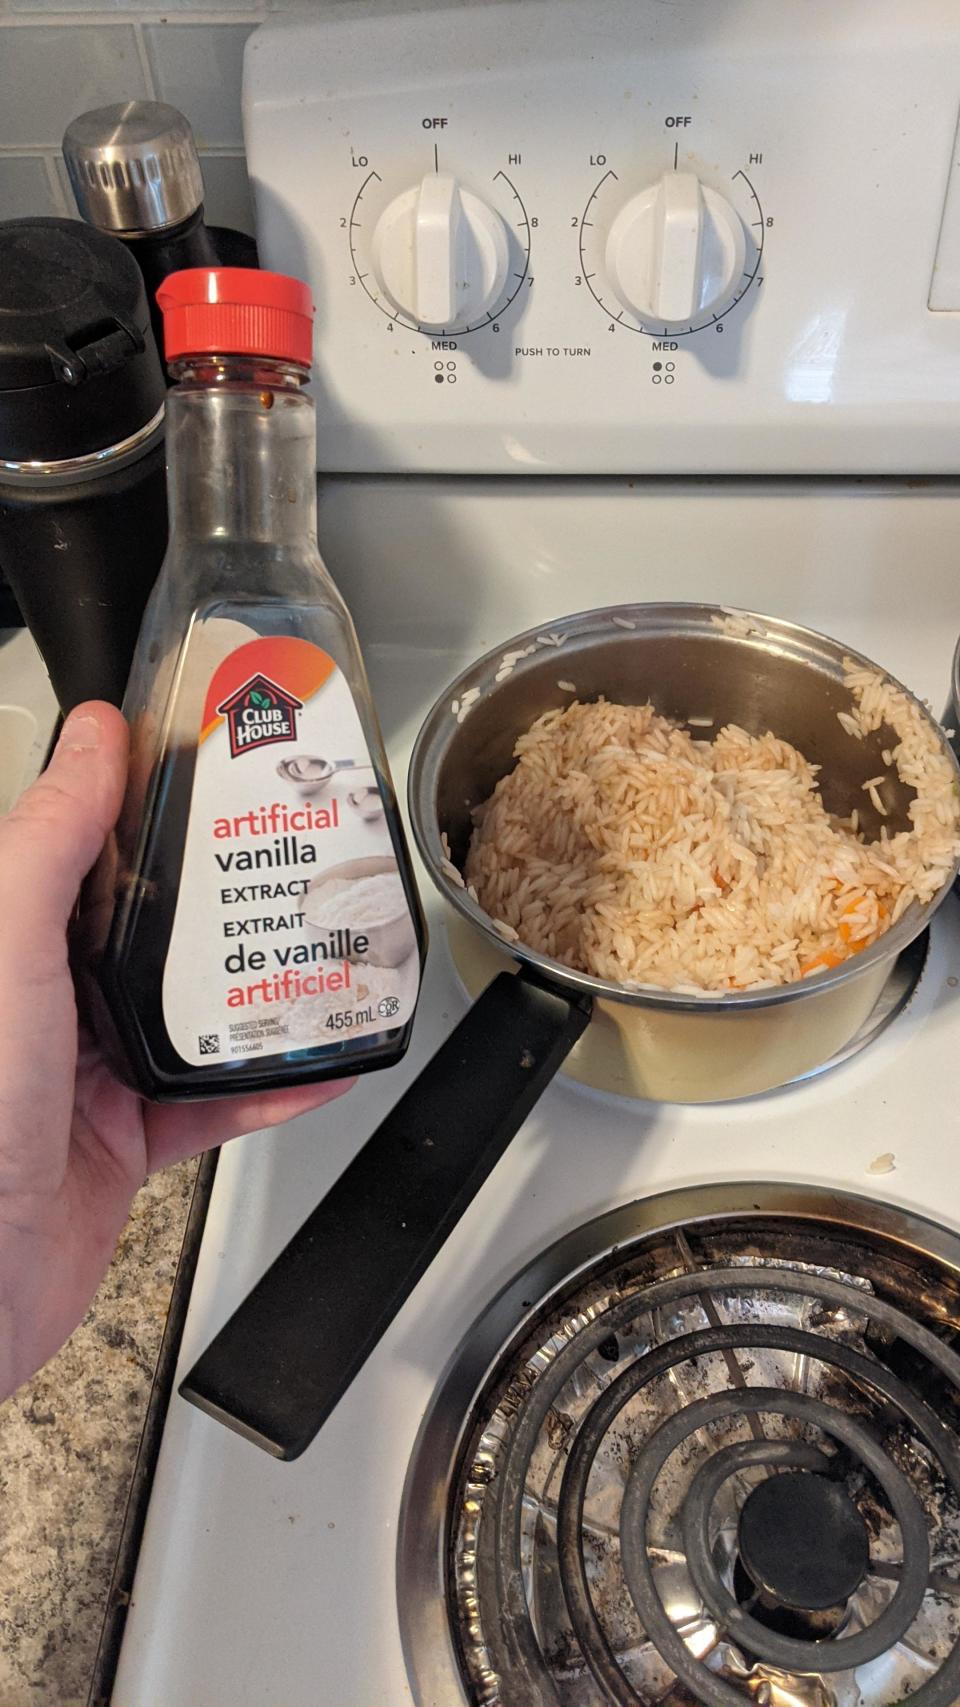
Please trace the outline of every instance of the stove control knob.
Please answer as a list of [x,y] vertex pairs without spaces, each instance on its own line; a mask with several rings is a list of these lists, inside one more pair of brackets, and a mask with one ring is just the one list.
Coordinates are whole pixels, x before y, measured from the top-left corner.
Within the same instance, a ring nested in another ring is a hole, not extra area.
[[685,328],[700,315],[721,313],[735,297],[745,267],[746,233],[738,213],[723,197],[688,171],[669,170],[655,183],[632,198],[621,209],[609,230],[604,261],[613,287],[623,305],[657,330]]
[[381,289],[397,311],[413,317],[420,329],[438,331],[462,330],[495,306],[506,282],[509,260],[507,230],[498,213],[457,181],[451,173],[438,172],[426,175],[420,184],[398,195],[380,216],[373,235],[372,264]]

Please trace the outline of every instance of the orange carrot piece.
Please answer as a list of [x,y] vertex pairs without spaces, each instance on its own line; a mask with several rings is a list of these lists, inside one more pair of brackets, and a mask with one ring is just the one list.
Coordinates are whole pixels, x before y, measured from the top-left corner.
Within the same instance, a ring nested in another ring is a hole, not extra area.
[[830,950],[824,950],[800,966],[800,976],[805,976],[810,972],[819,968],[830,969],[837,967],[847,958],[844,954]]

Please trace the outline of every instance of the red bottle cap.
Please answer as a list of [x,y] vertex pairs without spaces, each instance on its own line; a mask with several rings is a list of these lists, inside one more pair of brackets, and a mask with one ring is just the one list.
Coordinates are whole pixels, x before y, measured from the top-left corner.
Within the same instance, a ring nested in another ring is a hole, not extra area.
[[294,278],[272,272],[240,268],[195,268],[170,274],[157,292],[157,300],[164,316],[165,357],[168,362],[182,356],[210,354],[257,355],[309,366],[312,354],[312,328],[314,309],[308,285]]

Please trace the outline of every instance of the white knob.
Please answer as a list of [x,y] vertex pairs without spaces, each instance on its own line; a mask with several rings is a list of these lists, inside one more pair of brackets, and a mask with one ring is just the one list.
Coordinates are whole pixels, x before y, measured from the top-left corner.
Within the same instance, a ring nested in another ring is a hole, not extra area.
[[426,175],[420,184],[398,195],[383,212],[373,233],[372,262],[381,289],[397,310],[413,317],[419,326],[429,330],[455,330],[465,326],[493,307],[504,289],[509,265],[508,233],[500,216],[447,172]]
[[614,221],[607,240],[605,262],[613,287],[624,306],[655,328],[677,329],[706,314],[715,314],[730,304],[736,294],[745,265],[746,235],[738,213],[724,198],[689,171],[666,171],[659,181],[626,202]]

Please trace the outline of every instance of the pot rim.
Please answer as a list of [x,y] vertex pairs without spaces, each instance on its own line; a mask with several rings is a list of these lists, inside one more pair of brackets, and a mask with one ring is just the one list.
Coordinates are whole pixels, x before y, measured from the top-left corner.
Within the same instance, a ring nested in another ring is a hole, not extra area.
[[[727,1014],[770,1007],[829,992],[901,953],[926,926],[954,883],[960,863],[960,854],[944,884],[923,908],[913,902],[900,919],[870,947],[840,965],[792,983],[751,991],[704,992],[697,995],[649,986],[630,987],[583,973],[501,935],[490,916],[445,871],[441,831],[434,806],[436,778],[448,743],[458,723],[451,706],[472,688],[479,688],[481,699],[498,691],[497,677],[506,655],[534,647],[526,657],[518,657],[510,672],[541,663],[552,647],[559,665],[567,640],[627,634],[642,626],[644,633],[712,638],[762,651],[786,653],[843,681],[845,659],[877,672],[911,699],[936,733],[960,789],[960,765],[939,723],[925,704],[899,680],[863,654],[803,625],[735,607],[693,602],[653,602],[597,607],[530,628],[493,647],[459,673],[438,697],[419,729],[411,757],[408,782],[408,808],[416,845],[434,885],[445,900],[494,945],[539,978],[581,994],[638,1007],[704,1014]],[[724,632],[715,619],[745,619],[753,631],[743,634]]]

